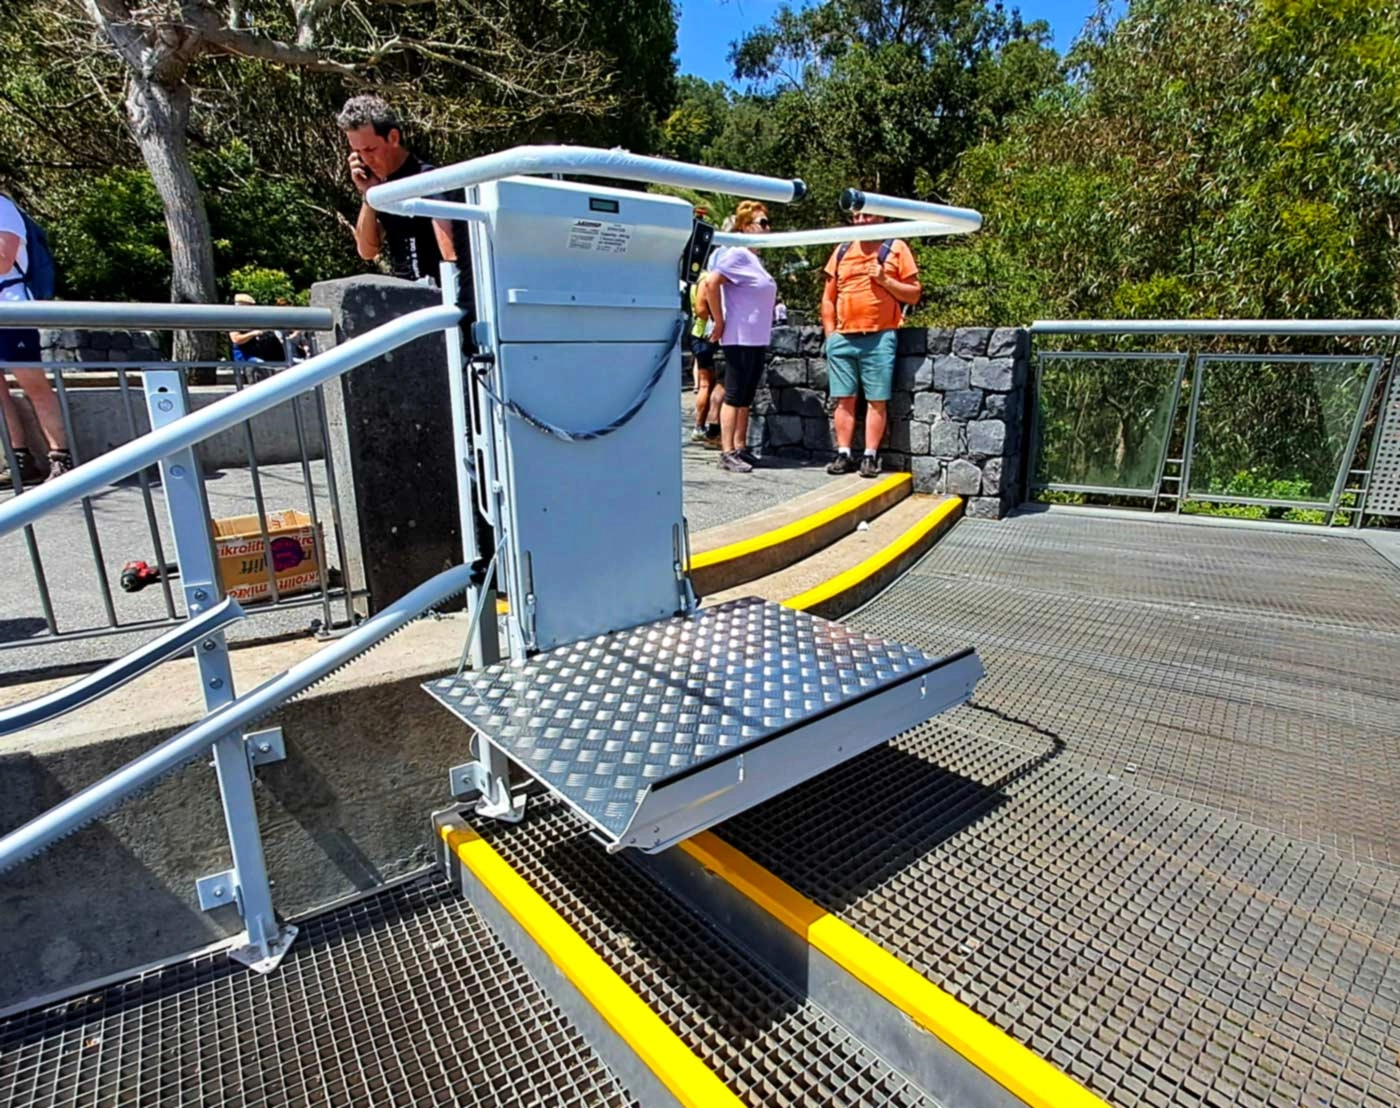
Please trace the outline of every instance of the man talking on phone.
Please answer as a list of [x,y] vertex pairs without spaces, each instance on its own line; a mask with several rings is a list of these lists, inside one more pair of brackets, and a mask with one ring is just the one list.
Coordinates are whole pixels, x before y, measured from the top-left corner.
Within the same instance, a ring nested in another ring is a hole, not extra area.
[[[362,201],[354,232],[359,255],[369,261],[385,255],[392,275],[407,280],[437,282],[441,260],[460,261],[462,303],[470,307],[472,278],[465,223],[377,212]],[[413,176],[435,168],[416,157],[405,145],[400,120],[386,101],[375,95],[359,95],[347,100],[336,122],[347,138],[350,150],[348,161],[351,180],[361,197],[374,185]],[[462,201],[464,197],[460,190],[439,199]]]

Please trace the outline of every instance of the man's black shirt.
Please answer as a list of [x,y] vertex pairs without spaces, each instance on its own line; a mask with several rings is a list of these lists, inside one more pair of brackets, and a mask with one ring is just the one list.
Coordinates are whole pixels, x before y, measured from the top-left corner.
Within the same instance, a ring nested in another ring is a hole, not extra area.
[[[392,275],[412,282],[427,276],[437,283],[442,258],[431,219],[380,212],[378,218],[383,229],[384,247]],[[465,304],[471,304],[472,277],[466,223],[454,220],[450,225],[457,254]],[[388,177],[389,181],[401,180],[436,168],[409,154],[399,169]],[[463,190],[456,190],[433,198],[459,202],[465,202]]]

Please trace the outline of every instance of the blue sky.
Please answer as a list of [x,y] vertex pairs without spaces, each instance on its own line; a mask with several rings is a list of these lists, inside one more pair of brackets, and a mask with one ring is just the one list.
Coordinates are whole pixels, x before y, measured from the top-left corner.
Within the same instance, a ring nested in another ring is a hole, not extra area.
[[[678,45],[680,72],[694,74],[709,80],[733,80],[726,60],[731,42],[753,28],[769,21],[781,4],[781,0],[679,0],[680,10]],[[1019,7],[1025,20],[1043,19],[1051,25],[1056,47],[1062,52],[1068,48],[1095,7],[1094,0],[1023,0],[1019,4],[1008,0],[1007,7]]]

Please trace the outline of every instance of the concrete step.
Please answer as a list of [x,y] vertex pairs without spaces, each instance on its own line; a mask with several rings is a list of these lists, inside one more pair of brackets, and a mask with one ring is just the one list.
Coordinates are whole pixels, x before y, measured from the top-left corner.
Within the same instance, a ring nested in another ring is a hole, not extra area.
[[711,605],[744,596],[760,596],[834,620],[875,596],[923,555],[962,515],[962,498],[910,495],[871,520],[863,531],[854,522],[848,525],[845,536],[794,564],[786,565],[765,576],[704,596],[704,604]]
[[691,539],[691,579],[697,594],[708,596],[769,575],[805,558],[854,530],[858,523],[875,518],[912,493],[912,475],[898,472],[871,481],[852,475],[832,479],[829,483],[772,508],[696,534]]

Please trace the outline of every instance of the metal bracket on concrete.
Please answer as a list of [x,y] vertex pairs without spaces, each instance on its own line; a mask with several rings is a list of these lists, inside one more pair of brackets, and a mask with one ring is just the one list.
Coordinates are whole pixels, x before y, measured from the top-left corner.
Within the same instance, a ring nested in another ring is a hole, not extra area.
[[229,869],[199,878],[196,883],[198,902],[202,910],[209,911],[229,905],[238,904],[238,886],[236,869]]
[[266,974],[272,972],[279,964],[290,948],[298,932],[298,928],[293,925],[282,923],[277,936],[268,943],[266,953],[259,945],[251,943],[229,949],[229,957],[247,966],[255,972]]
[[281,726],[244,734],[243,738],[251,766],[255,767],[285,760],[286,756],[285,742]]
[[527,799],[525,795],[513,796],[510,787],[508,763],[503,755],[491,745],[477,738],[485,752],[485,760],[477,760],[454,767],[449,772],[449,782],[452,795],[461,800],[477,799],[474,810],[478,815],[511,823],[519,823],[524,818]]

